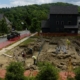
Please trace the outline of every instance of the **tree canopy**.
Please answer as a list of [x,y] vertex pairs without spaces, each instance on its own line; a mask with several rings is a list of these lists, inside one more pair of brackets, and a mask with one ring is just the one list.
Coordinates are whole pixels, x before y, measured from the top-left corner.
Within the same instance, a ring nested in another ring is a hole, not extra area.
[[24,69],[21,63],[17,62],[11,62],[9,66],[7,67],[7,71],[5,80],[11,80],[9,79],[14,80],[24,80]]
[[7,24],[4,18],[1,20],[0,21],[0,33],[8,33],[8,29]]
[[[55,5],[60,5],[64,6],[68,5],[72,5],[72,4],[60,2],[56,2],[58,3],[51,3],[38,5],[36,4],[30,5],[26,6],[28,5],[24,6],[22,6],[7,8],[2,8],[0,9],[0,13],[2,13],[12,22],[12,26],[16,29],[18,30],[22,30],[28,28],[26,29],[30,29],[31,32],[40,31],[40,25],[41,21],[47,19],[49,13],[50,7],[50,6]],[[80,13],[80,5],[78,8],[78,9]]]

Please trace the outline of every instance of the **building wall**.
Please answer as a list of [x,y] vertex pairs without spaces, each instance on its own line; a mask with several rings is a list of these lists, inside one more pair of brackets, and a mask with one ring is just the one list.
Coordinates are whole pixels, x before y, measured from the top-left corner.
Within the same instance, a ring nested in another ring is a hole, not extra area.
[[42,28],[42,32],[45,33],[50,32],[50,29],[48,28]]
[[[67,14],[63,15],[65,14],[61,15],[55,14],[56,15],[52,14],[50,16],[50,32],[65,32],[64,25],[69,26],[67,25],[71,26],[69,25],[73,26],[71,25],[77,25],[77,15],[65,15]],[[69,29],[70,29],[70,28],[69,27]]]
[[77,26],[78,24],[79,31],[80,29],[80,15],[78,18]]

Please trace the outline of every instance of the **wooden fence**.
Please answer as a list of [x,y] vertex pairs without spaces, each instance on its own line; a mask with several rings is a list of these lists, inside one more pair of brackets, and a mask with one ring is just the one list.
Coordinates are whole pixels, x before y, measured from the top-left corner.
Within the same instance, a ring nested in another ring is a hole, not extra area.
[[47,37],[59,36],[80,36],[80,34],[67,33],[38,33],[39,37],[40,35],[45,37],[49,36]]

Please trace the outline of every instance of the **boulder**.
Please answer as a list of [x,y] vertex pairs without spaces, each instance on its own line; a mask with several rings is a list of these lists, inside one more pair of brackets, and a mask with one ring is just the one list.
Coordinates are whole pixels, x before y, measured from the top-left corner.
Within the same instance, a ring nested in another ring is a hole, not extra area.
[[65,63],[63,62],[60,63],[61,65],[65,65]]
[[40,50],[40,46],[36,45],[33,47],[34,52],[35,51],[39,51]]
[[50,42],[50,40],[48,39],[46,39],[45,42]]
[[4,66],[2,65],[4,64],[0,64],[0,67]]
[[59,64],[59,65],[56,66],[61,69],[62,67],[63,66]]
[[30,45],[34,45],[35,43],[34,42],[30,42]]
[[38,67],[36,65],[32,65],[31,64],[30,69],[37,70],[38,70]]
[[76,62],[72,62],[72,65],[75,66],[77,65]]
[[71,58],[76,59],[76,56],[75,55],[71,55]]
[[61,68],[62,70],[66,70],[67,68],[66,64],[65,66],[64,64]]
[[80,62],[76,61],[75,61],[71,63],[73,64],[71,65],[76,66],[80,66]]
[[48,49],[47,51],[48,53],[52,53],[55,52],[55,49]]
[[57,55],[52,53],[51,56],[53,57],[57,57],[55,56]]
[[59,59],[63,59],[64,55],[60,54],[58,54],[57,57]]
[[71,57],[71,54],[64,54],[63,57],[65,59]]
[[52,45],[57,45],[59,43],[55,42],[51,41],[51,42],[48,43]]

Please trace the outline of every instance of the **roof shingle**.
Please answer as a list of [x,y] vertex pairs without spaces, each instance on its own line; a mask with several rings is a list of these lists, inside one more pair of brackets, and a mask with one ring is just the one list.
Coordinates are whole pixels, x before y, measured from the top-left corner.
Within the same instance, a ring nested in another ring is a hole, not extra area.
[[78,14],[78,6],[51,6],[50,9],[50,14]]

